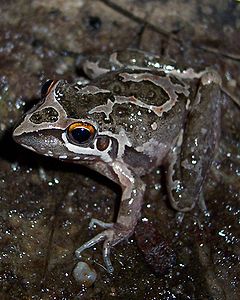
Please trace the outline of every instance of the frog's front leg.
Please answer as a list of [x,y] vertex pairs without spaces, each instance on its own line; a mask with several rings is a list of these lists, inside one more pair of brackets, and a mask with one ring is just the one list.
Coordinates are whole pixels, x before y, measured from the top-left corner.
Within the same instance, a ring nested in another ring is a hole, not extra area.
[[181,130],[176,143],[169,155],[168,160],[169,164],[167,172],[167,182],[168,192],[172,207],[179,211],[189,211],[194,207],[200,196],[203,184],[214,157],[214,153],[220,132],[220,111],[222,96],[220,86],[220,78],[217,73],[208,71],[204,74],[201,79],[195,101],[191,104],[185,127]]
[[120,162],[114,162],[112,167],[117,176],[118,176],[119,182],[122,188],[122,194],[120,208],[117,219],[116,223],[107,223],[94,219],[89,223],[92,225],[96,224],[106,229],[84,244],[74,252],[79,259],[81,256],[81,252],[104,240],[103,249],[103,258],[108,271],[113,273],[113,268],[110,259],[110,248],[125,239],[132,235],[134,229],[141,214],[141,208],[143,200],[145,189],[145,185],[141,179],[130,171],[124,163]]

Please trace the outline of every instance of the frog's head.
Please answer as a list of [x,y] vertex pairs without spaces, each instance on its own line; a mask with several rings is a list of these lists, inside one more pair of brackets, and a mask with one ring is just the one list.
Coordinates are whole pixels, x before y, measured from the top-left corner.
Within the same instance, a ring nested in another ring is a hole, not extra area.
[[38,106],[34,107],[25,115],[23,119],[14,131],[13,136],[15,141],[27,148],[45,156],[52,156],[63,160],[76,161],[86,161],[101,160],[105,162],[111,161],[114,155],[112,139],[104,132],[99,132],[99,125],[95,121],[91,119],[88,113],[90,106],[85,104],[86,100],[74,90],[75,87],[63,81],[48,81],[43,87],[43,101]]

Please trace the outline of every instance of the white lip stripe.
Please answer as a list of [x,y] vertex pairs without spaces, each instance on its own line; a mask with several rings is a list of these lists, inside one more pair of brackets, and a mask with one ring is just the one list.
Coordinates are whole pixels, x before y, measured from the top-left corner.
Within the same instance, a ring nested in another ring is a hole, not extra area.
[[112,145],[110,140],[110,142],[108,148],[103,151],[99,151],[96,147],[96,144],[97,140],[94,141],[94,149],[87,147],[86,148],[78,146],[73,144],[68,141],[66,132],[63,132],[62,135],[62,139],[66,147],[69,151],[74,153],[78,155],[81,154],[89,156],[94,156],[101,157],[101,159],[105,162],[111,162],[112,160],[109,154],[108,153]]

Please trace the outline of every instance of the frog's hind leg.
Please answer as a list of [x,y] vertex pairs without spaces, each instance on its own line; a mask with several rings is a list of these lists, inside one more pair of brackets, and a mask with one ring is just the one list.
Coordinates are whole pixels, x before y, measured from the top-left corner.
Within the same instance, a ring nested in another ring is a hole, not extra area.
[[176,143],[169,155],[168,160],[172,163],[168,166],[167,175],[167,181],[168,193],[172,207],[179,211],[188,211],[192,209],[199,200],[205,178],[213,160],[216,146],[219,138],[220,128],[220,112],[222,97],[220,85],[220,79],[216,73],[209,71],[201,76],[199,87],[195,99],[190,107],[185,127],[180,133]]

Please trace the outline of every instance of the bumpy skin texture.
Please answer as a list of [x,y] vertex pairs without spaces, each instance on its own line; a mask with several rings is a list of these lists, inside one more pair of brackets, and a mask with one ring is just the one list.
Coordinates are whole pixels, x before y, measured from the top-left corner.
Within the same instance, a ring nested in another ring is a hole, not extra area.
[[[139,218],[145,190],[145,185],[141,177],[159,165],[165,165],[167,173],[167,188],[172,207],[179,211],[190,211],[198,200],[207,172],[212,162],[215,148],[219,134],[220,113],[221,99],[220,79],[217,73],[207,70],[196,74],[192,69],[182,70],[178,68],[171,62],[167,62],[158,57],[141,52],[128,50],[114,53],[108,58],[98,58],[93,61],[87,61],[84,66],[84,70],[92,80],[88,85],[82,85],[78,83],[69,84],[64,81],[52,82],[41,104],[31,110],[15,130],[14,135],[15,140],[30,149],[44,155],[51,156],[64,160],[86,164],[121,185],[122,189],[122,195],[121,204],[116,223],[106,223],[93,219],[90,225],[97,224],[105,228],[104,231],[76,250],[76,254],[79,258],[82,251],[101,241],[104,241],[103,254],[108,271],[112,272],[113,268],[110,261],[110,247],[118,243],[132,234]],[[91,129],[91,137],[84,143],[72,140],[68,130],[74,123],[88,124]]]

